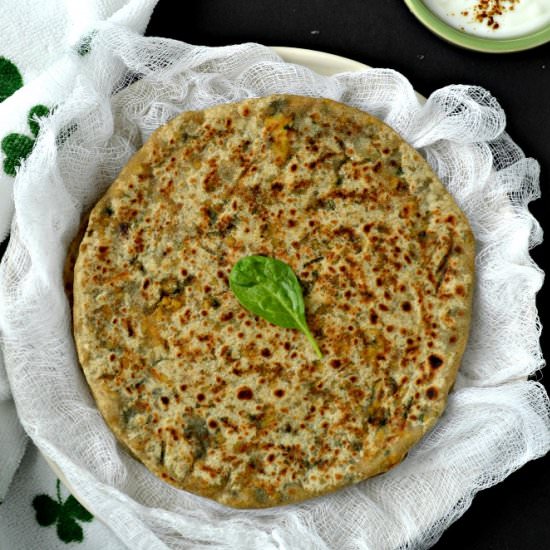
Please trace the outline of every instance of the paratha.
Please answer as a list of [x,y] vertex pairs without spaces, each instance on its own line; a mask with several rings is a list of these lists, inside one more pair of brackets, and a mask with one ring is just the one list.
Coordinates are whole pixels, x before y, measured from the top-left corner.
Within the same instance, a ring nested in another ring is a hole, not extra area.
[[[292,503],[330,492],[387,470],[399,462],[442,413],[468,338],[474,273],[474,243],[467,220],[422,156],[385,124],[366,113],[334,101],[293,96],[272,96],[180,114],[154,133],[92,210],[76,261],[74,287],[74,333],[81,366],[102,415],[119,440],[154,473],[175,486],[234,507],[264,507]],[[308,324],[325,356],[319,360],[301,332],[272,325],[242,308],[229,288],[228,277],[233,266],[242,256],[268,255],[288,263],[298,276],[304,292]]]

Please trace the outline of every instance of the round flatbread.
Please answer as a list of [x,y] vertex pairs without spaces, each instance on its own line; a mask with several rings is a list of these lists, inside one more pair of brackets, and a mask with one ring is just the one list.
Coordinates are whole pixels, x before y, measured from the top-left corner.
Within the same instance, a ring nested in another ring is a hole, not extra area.
[[[93,209],[76,261],[74,288],[74,332],[81,365],[101,413],[120,441],[153,472],[173,485],[235,507],[264,507],[290,503],[321,495],[385,471],[403,459],[410,447],[432,426],[443,410],[468,337],[473,281],[474,243],[466,218],[421,156],[380,120],[351,107],[328,100],[291,96],[274,96],[180,114],[153,134]],[[235,262],[247,255],[267,255],[288,263],[297,275],[304,291],[307,322],[325,357],[319,359],[302,332],[272,325],[243,309],[229,288],[228,277]]]

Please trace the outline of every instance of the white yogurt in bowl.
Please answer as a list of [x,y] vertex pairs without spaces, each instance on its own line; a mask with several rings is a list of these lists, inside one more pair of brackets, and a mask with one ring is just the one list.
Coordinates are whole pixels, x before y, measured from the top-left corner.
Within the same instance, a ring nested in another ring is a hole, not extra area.
[[508,39],[521,37],[537,31],[550,25],[550,0],[423,0],[425,5],[442,20],[451,26],[466,33],[485,38]]

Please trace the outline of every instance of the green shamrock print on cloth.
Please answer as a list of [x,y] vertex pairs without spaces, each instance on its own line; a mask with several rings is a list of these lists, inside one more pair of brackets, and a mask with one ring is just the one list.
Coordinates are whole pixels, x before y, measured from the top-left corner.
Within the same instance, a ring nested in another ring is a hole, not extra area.
[[17,133],[11,133],[4,137],[1,143],[1,148],[6,157],[3,163],[4,172],[8,175],[15,176],[16,170],[20,165],[22,161],[28,157],[34,147],[35,141],[39,131],[39,125],[35,118],[43,117],[48,115],[50,111],[48,107],[39,104],[32,107],[29,112],[27,118],[28,124],[33,137]]
[[0,56],[0,103],[3,101],[17,90],[23,86],[23,79],[17,67],[11,61],[4,57]]
[[71,495],[63,502],[61,498],[60,489],[60,481],[57,480],[56,487],[57,501],[47,495],[43,494],[38,495],[33,499],[32,504],[36,512],[36,519],[40,526],[47,527],[56,524],[56,528],[57,534],[60,540],[66,543],[75,542],[82,542],[84,538],[83,530],[77,521],[86,522],[92,521],[93,515],[89,512]]
[[91,45],[94,38],[97,35],[97,31],[92,31],[85,35],[82,39],[77,47],[77,52],[79,56],[83,57],[89,54],[91,50]]

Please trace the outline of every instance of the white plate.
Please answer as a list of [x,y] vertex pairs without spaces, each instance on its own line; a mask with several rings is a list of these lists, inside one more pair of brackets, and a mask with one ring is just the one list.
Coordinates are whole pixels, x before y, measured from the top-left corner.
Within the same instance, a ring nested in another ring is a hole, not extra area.
[[[355,72],[367,70],[372,67],[347,58],[328,53],[305,49],[289,47],[271,47],[283,60],[289,63],[300,64],[320,74],[329,76],[335,74],[343,72]],[[86,507],[86,502],[82,500],[81,496],[77,494],[60,469],[58,465],[54,463],[46,457],[44,457],[46,461],[60,480],[81,504]],[[422,96],[416,94],[423,100]]]
[[329,76],[341,72],[355,72],[367,70],[369,66],[347,58],[328,53],[306,49],[290,47],[271,47],[284,61],[302,65],[320,74]]
[[[342,72],[356,72],[363,71],[373,68],[370,66],[348,58],[324,52],[314,50],[290,47],[271,47],[283,60],[289,63],[300,64],[322,75],[330,76]],[[422,104],[426,102],[426,98],[415,91],[417,97]]]

